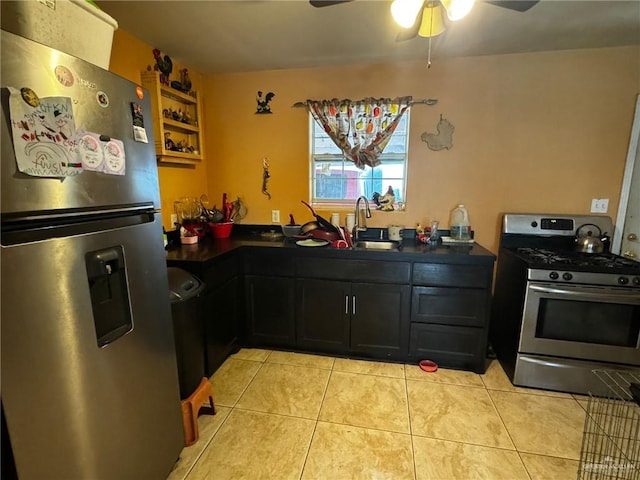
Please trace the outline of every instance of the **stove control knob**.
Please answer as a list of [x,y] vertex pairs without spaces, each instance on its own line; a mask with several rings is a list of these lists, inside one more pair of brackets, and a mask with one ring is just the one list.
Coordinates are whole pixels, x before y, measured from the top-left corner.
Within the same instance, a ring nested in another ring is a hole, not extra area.
[[571,273],[566,272],[566,273],[563,274],[562,277],[565,281],[570,281],[573,277]]
[[531,227],[535,228],[539,225],[538,224],[535,220],[531,222]]
[[640,286],[640,277],[634,277],[632,280],[633,285],[638,286]]
[[555,280],[559,278],[559,274],[557,272],[553,271],[551,273],[550,271],[549,277],[553,280]]
[[618,279],[618,283],[621,285],[625,285],[628,284],[629,280],[627,277],[620,276]]

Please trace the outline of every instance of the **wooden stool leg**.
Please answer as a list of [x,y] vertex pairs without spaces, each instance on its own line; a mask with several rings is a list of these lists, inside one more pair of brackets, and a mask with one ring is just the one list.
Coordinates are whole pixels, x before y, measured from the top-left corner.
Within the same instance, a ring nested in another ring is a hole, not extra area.
[[[199,439],[199,434],[197,420],[199,412],[215,415],[215,408],[212,393],[211,385],[207,378],[203,378],[200,384],[192,394],[186,399],[181,402],[186,447],[192,445]],[[210,408],[203,405],[208,401]]]

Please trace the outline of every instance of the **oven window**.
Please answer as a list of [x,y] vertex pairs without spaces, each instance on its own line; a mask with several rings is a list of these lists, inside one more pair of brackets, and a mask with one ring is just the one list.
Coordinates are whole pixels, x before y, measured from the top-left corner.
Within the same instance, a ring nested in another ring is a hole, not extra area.
[[577,301],[541,298],[536,333],[536,337],[549,339],[628,347],[636,347],[640,330],[640,305],[634,305]]

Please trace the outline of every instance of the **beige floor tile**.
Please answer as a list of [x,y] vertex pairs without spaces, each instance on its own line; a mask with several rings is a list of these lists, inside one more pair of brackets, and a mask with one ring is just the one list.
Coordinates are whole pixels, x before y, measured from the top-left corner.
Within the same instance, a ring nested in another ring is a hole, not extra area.
[[273,480],[299,479],[312,436],[315,422],[311,420],[234,409],[217,433],[189,475],[188,480],[221,480],[258,479]]
[[190,446],[183,448],[178,461],[171,472],[167,480],[183,480],[194,465],[211,440],[231,411],[231,409],[223,406],[216,406],[216,415],[200,415],[198,418],[198,426],[199,438],[197,442]]
[[317,419],[323,397],[331,371],[329,370],[272,363],[265,363],[237,402],[236,407],[250,410],[294,416],[312,419]]
[[231,358],[264,362],[269,355],[271,350],[246,348],[243,348],[231,356]]
[[214,396],[214,401],[216,405],[233,407],[242,393],[263,364],[259,362],[228,358],[210,379],[213,388]]
[[330,422],[403,433],[410,433],[405,383],[403,379],[392,378],[370,375],[364,375],[333,371],[329,383],[320,413],[319,420]]
[[325,369],[330,369],[333,368],[334,358],[325,356],[292,352],[278,351],[272,351],[266,360],[268,362],[282,364]]
[[579,461],[547,456],[522,453],[520,455],[532,480],[560,480],[573,479],[577,478],[579,466]]
[[479,387],[484,388],[484,384],[481,379],[480,375],[472,372],[450,369],[444,369],[440,368],[434,372],[424,372],[419,366],[406,364],[405,367],[405,374],[407,379],[422,381],[426,381],[459,385]]
[[518,451],[524,452],[579,460],[585,417],[585,412],[575,399],[556,398],[538,395],[534,395],[496,391],[488,391]]
[[475,445],[414,436],[413,445],[416,467],[416,480],[439,479],[462,479],[467,480],[476,479],[505,480],[530,480],[519,456],[516,451],[486,447]]
[[374,375],[398,378],[404,378],[404,368],[403,364],[368,361],[349,359],[337,358],[333,366],[333,370],[338,371],[354,373]]
[[485,373],[480,376],[486,388],[492,390],[497,390],[522,393],[557,397],[562,398],[572,398],[571,394],[546,390],[518,387],[513,385],[497,360],[493,360],[490,364]]
[[414,474],[411,439],[408,435],[330,423],[318,422],[313,438],[302,476],[302,480],[325,480],[329,479],[342,480],[381,479],[404,480],[415,479]]
[[417,435],[500,448],[515,449],[486,389],[419,381],[407,380],[410,416],[412,433]]

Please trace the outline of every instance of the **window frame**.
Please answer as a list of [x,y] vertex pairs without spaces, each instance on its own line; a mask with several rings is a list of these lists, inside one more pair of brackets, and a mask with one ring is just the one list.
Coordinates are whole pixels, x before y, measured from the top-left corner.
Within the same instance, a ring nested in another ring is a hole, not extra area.
[[[316,197],[316,168],[323,160],[329,163],[341,163],[343,171],[352,171],[363,172],[351,162],[344,157],[342,153],[328,153],[314,154],[316,131],[322,134],[321,127],[308,112],[309,124],[309,196],[311,205],[319,207],[351,207],[357,198],[329,199],[324,200]],[[410,109],[403,114],[402,122],[406,122],[406,128],[404,134],[404,152],[398,153],[383,153],[381,157],[381,165],[377,167],[365,167],[365,171],[371,172],[371,183],[377,180],[373,178],[374,172],[385,164],[389,165],[391,160],[404,166],[402,177],[382,177],[378,180],[382,183],[382,191],[375,190],[382,195],[387,191],[386,180],[400,182],[403,194],[395,201],[406,203],[407,193],[407,177],[409,158]],[[357,177],[359,181],[366,182],[369,179]],[[366,190],[367,186],[364,182],[361,190]],[[373,192],[368,192],[372,194],[366,196],[370,201]],[[348,170],[344,170],[344,166],[352,166]],[[371,185],[368,190],[373,190]]]

